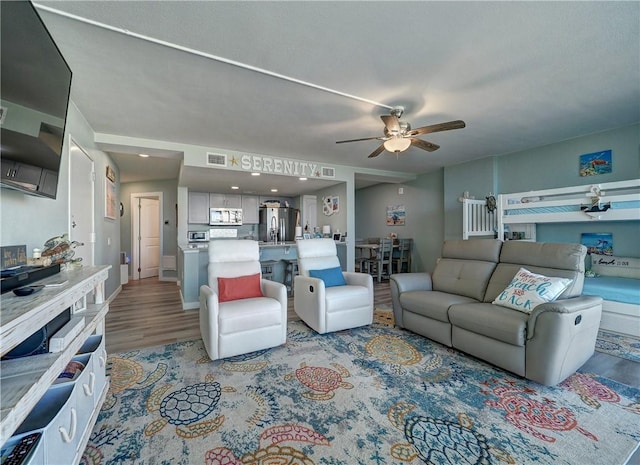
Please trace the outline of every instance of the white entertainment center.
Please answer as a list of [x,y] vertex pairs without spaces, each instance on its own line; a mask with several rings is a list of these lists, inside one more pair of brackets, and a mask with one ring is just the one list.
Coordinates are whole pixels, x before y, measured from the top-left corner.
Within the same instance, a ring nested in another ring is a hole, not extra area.
[[[109,381],[106,375],[106,356],[104,336],[104,319],[110,307],[104,296],[104,284],[111,266],[96,266],[65,271],[41,280],[36,284],[64,283],[53,287],[47,287],[29,296],[19,297],[10,292],[2,294],[0,312],[0,351],[3,356],[66,309],[71,309],[71,320],[67,325],[75,330],[65,341],[59,352],[39,354],[0,362],[0,391],[2,395],[0,413],[0,445],[4,446],[30,431],[40,431],[42,435],[30,463],[55,463],[78,464],[81,458],[109,387]],[[62,383],[54,383],[72,360],[81,362],[85,366],[78,378]]]

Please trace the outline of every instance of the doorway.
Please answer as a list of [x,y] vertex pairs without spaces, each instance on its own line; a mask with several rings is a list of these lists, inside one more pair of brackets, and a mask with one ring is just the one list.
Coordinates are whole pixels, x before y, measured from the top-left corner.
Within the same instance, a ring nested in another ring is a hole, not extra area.
[[69,136],[69,158],[70,162],[69,173],[69,240],[83,244],[75,247],[73,259],[81,259],[81,264],[85,266],[94,266],[94,258],[95,235],[94,226],[94,216],[95,179],[94,162],[85,150]]
[[137,280],[156,276],[162,280],[162,270],[160,266],[161,261],[163,237],[162,232],[163,215],[162,210],[163,200],[161,191],[152,193],[131,193],[132,263],[132,279]]

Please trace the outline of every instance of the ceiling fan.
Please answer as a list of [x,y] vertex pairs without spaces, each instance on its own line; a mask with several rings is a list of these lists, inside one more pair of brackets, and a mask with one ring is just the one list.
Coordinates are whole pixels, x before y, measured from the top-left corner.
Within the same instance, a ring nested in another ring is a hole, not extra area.
[[380,117],[385,125],[383,136],[337,141],[336,144],[370,140],[380,140],[384,142],[367,157],[369,158],[376,157],[386,150],[397,155],[406,150],[412,145],[418,148],[431,152],[437,150],[440,146],[427,141],[422,140],[416,137],[418,136],[431,133],[463,128],[466,126],[464,121],[458,120],[426,126],[414,129],[412,129],[410,123],[399,120],[404,111],[404,107],[395,107],[390,111],[390,115],[381,115]]

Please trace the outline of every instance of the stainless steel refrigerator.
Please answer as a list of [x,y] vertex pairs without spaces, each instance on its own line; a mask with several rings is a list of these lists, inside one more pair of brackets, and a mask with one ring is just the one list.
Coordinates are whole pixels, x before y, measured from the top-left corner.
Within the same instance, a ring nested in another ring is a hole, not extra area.
[[266,242],[273,242],[274,240],[278,242],[291,241],[295,241],[295,228],[299,210],[294,208],[283,207],[279,208],[271,207],[260,207],[259,212],[259,240]]

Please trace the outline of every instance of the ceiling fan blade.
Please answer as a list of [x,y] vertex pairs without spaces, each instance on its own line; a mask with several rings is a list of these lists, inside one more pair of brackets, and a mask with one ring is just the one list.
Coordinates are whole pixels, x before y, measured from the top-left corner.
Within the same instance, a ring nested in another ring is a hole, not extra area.
[[460,120],[453,121],[431,125],[418,128],[411,130],[407,135],[413,136],[422,135],[430,133],[463,128],[466,126],[465,121]]
[[438,149],[440,146],[427,141],[415,138],[411,138],[411,144],[416,147],[427,151],[432,152]]
[[336,144],[347,143],[360,141],[375,140],[380,140],[384,139],[384,138],[380,136],[378,137],[371,137],[363,138],[348,140],[336,141]]
[[382,143],[377,149],[368,156],[368,158],[372,158],[376,157],[381,154],[384,150],[384,146]]
[[381,118],[384,123],[386,128],[389,133],[395,134],[400,132],[400,124],[398,118],[394,115],[381,115]]

